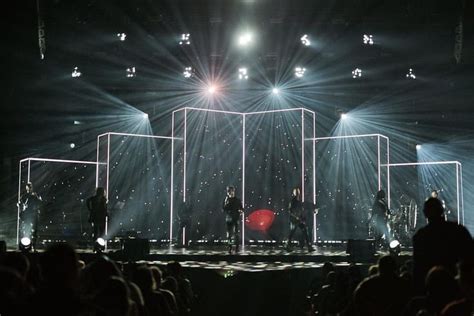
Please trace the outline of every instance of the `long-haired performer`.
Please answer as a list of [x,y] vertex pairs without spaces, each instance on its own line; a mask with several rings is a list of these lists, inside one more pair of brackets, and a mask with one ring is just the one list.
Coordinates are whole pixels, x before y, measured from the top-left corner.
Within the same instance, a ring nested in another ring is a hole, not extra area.
[[89,222],[92,226],[93,230],[93,238],[95,242],[99,237],[104,238],[105,232],[106,217],[108,216],[107,205],[107,201],[105,191],[103,187],[97,187],[95,195],[87,199],[87,207],[90,213],[89,218]]
[[235,191],[235,187],[229,185],[226,190],[226,197],[223,203],[223,212],[225,213],[226,227],[227,237],[229,245],[229,253],[232,253],[232,245],[235,245],[235,252],[237,253],[239,249],[238,227],[240,215],[243,211],[242,203],[240,199],[236,197]]
[[[309,252],[315,251],[311,245],[306,222],[306,215],[305,204],[304,202],[301,201],[301,191],[299,187],[295,187],[292,192],[292,198],[289,204],[288,210],[290,217],[290,231],[288,239],[287,250],[290,251],[292,250],[292,244],[291,244],[293,236],[298,227],[302,231],[306,246]],[[310,203],[306,203],[307,204],[313,206],[314,211],[316,209],[314,205]]]

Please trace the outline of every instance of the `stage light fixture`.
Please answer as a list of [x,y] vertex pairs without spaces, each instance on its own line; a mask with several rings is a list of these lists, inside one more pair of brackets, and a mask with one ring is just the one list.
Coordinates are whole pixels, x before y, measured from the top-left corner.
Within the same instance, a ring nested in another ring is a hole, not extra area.
[[20,241],[19,248],[22,251],[30,251],[32,248],[32,242],[30,238],[28,237],[22,237]]
[[279,94],[279,89],[275,87],[275,88],[272,89],[272,93],[276,95]]
[[125,41],[126,37],[126,34],[124,33],[117,33],[117,37],[121,40],[119,41]]
[[97,252],[103,252],[105,249],[106,242],[104,238],[100,237],[98,238],[97,238],[94,244],[94,251]]
[[248,78],[248,73],[247,68],[243,67],[244,68],[239,68],[238,71],[238,78],[241,80],[247,80]]
[[73,123],[74,125],[78,125],[82,124],[82,122],[77,120],[74,120]]
[[75,78],[79,77],[83,74],[79,71],[78,67],[74,67],[73,72],[71,74],[72,77]]
[[193,72],[192,71],[192,67],[185,67],[185,69],[183,73],[184,78],[188,78],[192,77]]
[[306,71],[306,68],[302,67],[295,67],[295,76],[299,78],[302,78],[304,75]]
[[363,37],[363,43],[366,45],[373,45],[374,43],[373,39],[373,35],[368,34],[364,34]]
[[253,39],[253,34],[249,32],[248,32],[241,34],[238,38],[238,42],[239,46],[247,46],[252,43]]
[[407,78],[412,79],[416,79],[416,75],[414,73],[412,68],[410,68],[408,73],[406,75]]
[[183,35],[182,33],[179,41],[179,45],[190,45],[190,34],[188,33],[183,33]]
[[71,142],[69,145],[71,149],[74,149],[76,146],[74,142]]
[[422,145],[418,144],[416,146],[416,150],[420,150],[422,147]]
[[150,116],[146,113],[143,113],[142,116],[143,119],[148,119],[149,117]]
[[395,255],[399,255],[401,251],[401,245],[399,241],[397,240],[392,240],[389,244],[389,250],[390,254]]
[[362,70],[358,68],[354,69],[352,72],[352,76],[354,79],[362,77]]
[[308,35],[306,34],[304,34],[300,39],[302,44],[305,46],[310,46],[311,44],[311,42]]
[[136,77],[136,71],[135,67],[130,67],[126,69],[126,74],[127,78],[131,78]]
[[342,121],[343,120],[346,120],[348,117],[349,116],[345,113],[341,113],[340,117]]

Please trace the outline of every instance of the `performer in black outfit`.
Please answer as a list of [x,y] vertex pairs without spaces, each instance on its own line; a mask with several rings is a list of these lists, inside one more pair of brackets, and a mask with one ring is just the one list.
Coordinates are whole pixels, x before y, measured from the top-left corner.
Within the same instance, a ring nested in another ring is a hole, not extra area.
[[301,201],[301,190],[298,188],[294,188],[292,194],[292,199],[289,205],[288,209],[290,216],[290,231],[288,239],[287,250],[290,251],[292,250],[292,238],[298,227],[302,231],[305,243],[309,252],[315,251],[311,244],[306,222],[306,211],[310,208],[316,211],[315,205],[311,203],[305,203]]
[[178,210],[177,216],[179,221],[178,240],[178,245],[184,247],[188,247],[191,234],[191,223],[192,209],[190,201],[191,201],[191,197],[187,195],[186,202],[182,202]]
[[108,216],[107,207],[107,201],[104,188],[98,187],[95,195],[87,199],[86,204],[88,209],[90,213],[89,218],[89,223],[91,223],[93,230],[93,237],[94,241],[101,237],[103,238],[105,234],[105,230],[106,218]]
[[17,204],[19,208],[20,212],[21,228],[21,237],[28,237],[31,239],[33,248],[35,248],[38,230],[38,224],[40,212],[42,204],[42,199],[33,189],[33,184],[30,182],[28,182],[25,187],[26,191],[20,198]]
[[[389,233],[387,224],[388,218],[391,213],[386,202],[385,197],[386,195],[384,190],[380,190],[376,193],[376,197],[372,209],[372,215],[370,221],[373,226],[374,232],[374,237],[377,245],[388,246],[391,239],[391,237]],[[383,236],[385,236],[385,240],[383,243]]]
[[243,208],[241,200],[235,196],[235,187],[231,186],[227,186],[227,195],[223,203],[223,211],[226,217],[226,222],[227,238],[229,242],[229,253],[233,252],[232,251],[232,244],[236,245],[235,246],[235,252],[238,252],[239,246],[238,230],[238,226],[240,215],[243,211]]

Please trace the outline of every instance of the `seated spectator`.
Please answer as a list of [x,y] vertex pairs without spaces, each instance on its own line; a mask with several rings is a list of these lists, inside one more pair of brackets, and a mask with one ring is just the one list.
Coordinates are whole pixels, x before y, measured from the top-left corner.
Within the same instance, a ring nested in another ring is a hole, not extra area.
[[122,278],[111,276],[105,283],[105,284],[95,298],[95,304],[96,308],[95,313],[96,316],[138,316],[139,314],[135,304],[131,299],[129,289],[126,282]]
[[152,272],[147,266],[142,266],[137,268],[134,274],[134,282],[140,289],[142,293],[145,303],[145,307],[149,315],[171,315],[171,312],[166,301],[165,296],[161,292],[155,291],[155,283]]
[[79,296],[79,278],[78,259],[75,250],[69,245],[65,243],[59,243],[48,247],[41,257],[41,269],[44,280],[42,286],[38,289],[29,306],[31,309],[30,314],[47,315],[77,315],[81,312],[83,305]]
[[474,260],[472,257],[472,251],[471,253],[471,257],[460,262],[458,266],[458,282],[461,290],[462,298],[447,305],[443,311],[442,310],[441,316],[472,316],[474,313]]
[[354,293],[354,309],[358,315],[370,316],[371,315],[399,315],[409,298],[409,290],[405,282],[396,274],[397,268],[395,260],[390,256],[384,256],[379,259],[378,264],[379,274],[374,276],[369,277],[363,280],[356,289]]
[[424,293],[424,281],[428,271],[435,266],[443,266],[454,275],[457,262],[464,259],[469,249],[473,249],[473,242],[471,236],[465,227],[456,223],[446,221],[444,215],[444,210],[442,202],[436,198],[429,198],[424,205],[423,212],[428,221],[427,225],[417,231],[413,238],[413,248],[414,270],[413,276],[414,280],[416,293]]
[[24,313],[23,306],[25,302],[27,293],[25,284],[24,280],[20,274],[16,271],[10,268],[6,267],[0,267],[0,315],[20,315]]
[[404,314],[406,316],[416,316],[420,313],[426,313],[430,315],[438,315],[447,304],[459,297],[459,290],[455,280],[449,272],[443,267],[438,266],[432,268],[429,272],[426,278],[426,295],[413,298],[406,307]]
[[156,266],[151,266],[150,268],[152,272],[154,278],[155,284],[155,290],[162,293],[165,297],[169,308],[171,312],[171,314],[175,315],[178,314],[178,309],[176,299],[174,295],[171,291],[162,288],[162,273],[160,269]]
[[182,266],[177,262],[171,262],[167,264],[167,270],[168,274],[176,280],[178,285],[178,289],[177,293],[174,293],[177,300],[178,300],[178,295],[186,307],[187,312],[190,312],[192,305],[194,301],[194,294],[192,288],[191,283],[184,275],[182,270]]

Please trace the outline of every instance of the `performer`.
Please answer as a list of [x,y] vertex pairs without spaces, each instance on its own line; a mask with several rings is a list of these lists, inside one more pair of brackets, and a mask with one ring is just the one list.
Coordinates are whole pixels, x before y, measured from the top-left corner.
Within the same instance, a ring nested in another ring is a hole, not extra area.
[[292,238],[298,227],[303,233],[304,240],[309,253],[315,250],[311,245],[308,231],[306,221],[306,211],[311,204],[313,210],[316,210],[315,206],[311,203],[303,203],[301,200],[301,190],[297,187],[293,189],[291,203],[290,201],[288,209],[290,216],[290,231],[288,239],[287,250],[290,251],[292,250]]
[[235,187],[229,185],[226,190],[227,194],[225,199],[223,203],[223,211],[226,217],[226,225],[227,237],[229,244],[229,254],[232,253],[232,244],[236,245],[235,246],[235,252],[237,253],[239,248],[238,231],[238,224],[240,215],[243,211],[242,203],[240,199],[236,197],[235,192]]
[[107,207],[107,201],[104,188],[98,187],[95,195],[87,199],[86,204],[89,211],[89,222],[92,226],[93,232],[93,240],[96,241],[99,236],[103,238],[105,234],[105,230],[106,218],[108,216]]
[[[389,232],[387,224],[389,217],[391,213],[388,207],[387,203],[385,199],[386,195],[384,190],[380,190],[376,193],[376,197],[372,209],[372,213],[370,221],[372,223],[374,230],[374,237],[377,244],[383,246],[388,246],[391,238]],[[383,236],[385,236],[385,242],[383,242]]]
[[178,242],[179,246],[185,247],[189,246],[189,242],[191,231],[191,223],[192,209],[190,201],[191,201],[191,197],[188,195],[186,198],[186,202],[182,202],[179,208],[177,214],[179,223],[178,238]]
[[38,230],[38,224],[40,212],[41,212],[42,200],[41,196],[34,191],[32,182],[28,182],[25,187],[26,193],[23,194],[17,204],[19,208],[20,214],[21,226],[21,230],[22,236],[31,238],[32,242],[33,249],[35,249],[36,242]]

